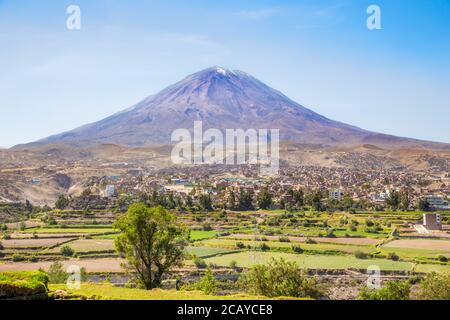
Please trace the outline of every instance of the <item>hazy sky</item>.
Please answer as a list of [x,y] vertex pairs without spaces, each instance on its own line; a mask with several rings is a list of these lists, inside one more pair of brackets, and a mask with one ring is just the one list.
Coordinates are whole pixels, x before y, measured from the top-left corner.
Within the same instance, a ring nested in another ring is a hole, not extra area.
[[[248,1],[239,0],[171,1],[80,0],[64,1],[0,0],[0,146],[7,147],[32,141],[101,119],[131,105],[194,72],[215,65],[246,71],[305,106],[327,117],[374,131],[450,143],[450,1],[446,0],[344,0]],[[71,31],[66,28],[66,7],[76,3],[81,9],[81,31]],[[381,7],[382,30],[367,30],[367,8],[372,3]]]

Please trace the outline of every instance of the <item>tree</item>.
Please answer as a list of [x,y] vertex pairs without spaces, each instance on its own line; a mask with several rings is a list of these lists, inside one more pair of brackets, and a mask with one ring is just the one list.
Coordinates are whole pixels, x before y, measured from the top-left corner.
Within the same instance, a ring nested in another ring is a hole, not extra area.
[[289,297],[307,297],[316,299],[323,296],[323,292],[317,284],[315,279],[307,276],[298,266],[295,262],[287,262],[283,259],[276,260],[273,257],[267,264],[254,266],[249,272],[241,276],[240,283],[243,288],[251,294],[256,295],[262,295],[268,297],[278,297],[282,296]]
[[418,299],[425,300],[450,300],[450,275],[446,274],[439,274],[434,272],[429,274],[421,281],[417,295]]
[[118,229],[122,233],[115,239],[115,245],[118,253],[126,258],[127,262],[126,267],[136,273],[136,279],[145,289],[152,289],[161,286],[162,277],[173,267],[182,264],[184,244],[188,237],[188,231],[181,224],[177,223],[175,215],[167,211],[160,206],[151,208],[142,203],[138,203],[130,206],[126,214],[118,218],[114,224],[114,228]]
[[204,210],[208,211],[212,211],[213,210],[211,197],[210,196],[209,194],[202,194],[201,196],[200,194],[199,201],[200,207]]
[[227,208],[231,210],[235,210],[236,208],[236,197],[234,191],[231,190],[229,193],[229,195],[227,203]]
[[410,283],[407,281],[388,281],[382,288],[378,289],[371,289],[365,286],[360,292],[358,298],[360,300],[409,300],[410,293],[411,287]]
[[253,204],[253,200],[252,195],[248,192],[244,190],[244,191],[241,192],[239,198],[239,210],[247,211],[252,210],[254,209]]
[[420,199],[418,203],[418,207],[420,211],[422,211],[426,212],[430,211],[430,207],[429,202],[425,199]]
[[317,190],[312,193],[308,195],[308,201],[312,208],[316,211],[322,211],[323,208],[321,200],[322,200],[322,193],[319,191],[321,190]]
[[55,203],[55,208],[61,210],[62,210],[66,209],[69,205],[70,202],[68,198],[63,195],[60,195]]
[[386,201],[387,206],[394,211],[397,210],[400,204],[400,193],[395,190],[391,190],[388,195],[385,201]]
[[267,187],[266,187],[257,195],[257,199],[258,207],[261,209],[269,209],[272,204],[272,197]]
[[25,205],[25,209],[28,213],[32,213],[33,211],[33,206],[28,199],[27,201],[26,199]]
[[410,205],[410,199],[409,194],[405,191],[404,191],[400,193],[400,209],[404,211],[407,211]]

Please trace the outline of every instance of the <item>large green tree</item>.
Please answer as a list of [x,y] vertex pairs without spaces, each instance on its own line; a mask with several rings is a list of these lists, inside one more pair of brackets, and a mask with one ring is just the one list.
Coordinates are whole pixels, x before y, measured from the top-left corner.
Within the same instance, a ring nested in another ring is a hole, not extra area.
[[181,265],[183,258],[183,251],[185,242],[188,237],[188,233],[187,229],[176,221],[176,216],[172,213],[160,206],[151,208],[142,203],[138,203],[130,206],[126,214],[117,219],[113,226],[122,233],[115,239],[115,245],[118,252],[127,259],[126,267],[135,272],[137,281],[145,288],[150,289],[160,287],[163,276],[175,266]]
[[257,198],[258,207],[261,209],[269,209],[272,204],[272,196],[269,191],[267,187],[266,187],[258,193]]

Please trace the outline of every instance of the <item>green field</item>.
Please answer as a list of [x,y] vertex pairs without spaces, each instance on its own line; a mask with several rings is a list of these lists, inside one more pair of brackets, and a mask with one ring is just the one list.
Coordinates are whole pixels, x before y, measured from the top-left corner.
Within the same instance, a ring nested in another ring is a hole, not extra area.
[[346,256],[330,255],[316,255],[294,254],[275,252],[260,252],[248,251],[209,258],[205,259],[206,262],[215,264],[219,266],[229,266],[231,261],[236,261],[239,267],[250,267],[256,264],[262,264],[268,262],[270,258],[283,258],[289,261],[295,261],[301,268],[310,269],[345,269],[349,268],[364,269],[370,266],[374,265],[378,266],[381,270],[398,271],[408,271],[412,269],[413,264],[408,262],[395,262],[391,260],[383,259],[358,259],[353,256],[345,255]]
[[208,239],[216,237],[217,232],[213,230],[209,231],[196,230],[192,230],[190,233],[190,239],[194,241],[202,240],[204,239]]
[[185,249],[187,254],[201,258],[214,256],[216,255],[230,252],[231,250],[224,249],[220,248],[204,247],[200,247],[190,246]]
[[186,291],[164,290],[157,289],[153,290],[131,289],[130,288],[116,287],[109,284],[100,284],[82,283],[80,290],[68,290],[65,285],[49,285],[50,291],[61,290],[68,291],[70,294],[82,296],[88,298],[93,298],[100,300],[263,300],[268,298],[240,294],[238,295],[222,296],[218,296],[206,295],[201,292],[195,291]]

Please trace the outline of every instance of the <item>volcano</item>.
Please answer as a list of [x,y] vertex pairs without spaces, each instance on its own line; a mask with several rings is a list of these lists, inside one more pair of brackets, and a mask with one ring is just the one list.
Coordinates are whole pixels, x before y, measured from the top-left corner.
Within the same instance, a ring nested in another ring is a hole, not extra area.
[[228,129],[280,129],[280,140],[302,143],[327,145],[331,146],[368,144],[383,148],[420,147],[438,149],[449,149],[449,144],[424,141],[371,132],[354,126],[329,119],[303,106],[245,72],[218,67],[212,67],[194,74],[125,110],[97,122],[85,125],[74,130],[59,134],[25,145],[17,146],[16,148],[39,146],[58,143],[66,143],[76,146],[89,146],[97,144],[111,143],[125,146],[136,147],[158,144],[170,144],[173,130],[183,128],[192,130],[194,121],[203,121],[203,129],[215,128],[223,130]]

